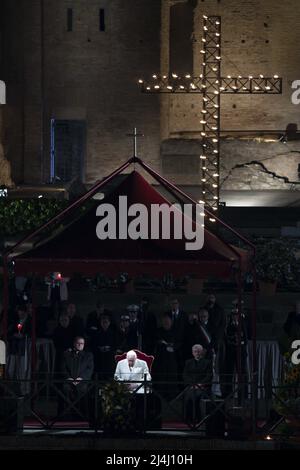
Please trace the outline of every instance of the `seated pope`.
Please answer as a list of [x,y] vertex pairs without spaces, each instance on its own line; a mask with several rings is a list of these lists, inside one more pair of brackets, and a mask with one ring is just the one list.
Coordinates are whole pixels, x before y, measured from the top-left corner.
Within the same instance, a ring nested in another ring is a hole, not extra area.
[[150,381],[151,377],[147,363],[143,360],[137,358],[136,352],[132,350],[127,352],[125,359],[119,361],[117,364],[114,376],[115,380],[120,381],[126,381],[130,391],[135,392],[139,394],[144,392],[144,387],[140,381],[144,381],[145,380]]

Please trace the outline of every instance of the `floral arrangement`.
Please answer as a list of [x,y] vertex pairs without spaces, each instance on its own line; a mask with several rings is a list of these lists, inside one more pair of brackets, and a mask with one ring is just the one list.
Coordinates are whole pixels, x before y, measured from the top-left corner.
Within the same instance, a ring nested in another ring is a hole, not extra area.
[[103,387],[101,395],[102,395],[102,403],[103,427],[106,432],[113,434],[127,434],[134,431],[134,426],[133,413],[131,401],[131,395],[126,384],[117,381],[113,381],[108,383]]
[[291,358],[291,354],[292,353],[288,352],[284,354],[285,363],[284,367],[283,380],[277,393],[274,405],[277,412],[284,416],[296,418],[300,418],[300,364],[296,365],[292,363]]

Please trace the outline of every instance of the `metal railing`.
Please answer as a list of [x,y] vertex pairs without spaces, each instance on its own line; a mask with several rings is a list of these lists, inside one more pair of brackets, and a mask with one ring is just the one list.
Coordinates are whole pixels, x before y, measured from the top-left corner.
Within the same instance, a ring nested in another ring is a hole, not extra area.
[[[256,394],[251,382],[223,384],[232,389],[224,398],[211,394],[210,388],[203,388],[198,385],[189,385],[176,381],[138,381],[136,390],[123,392],[130,395],[130,406],[125,410],[114,409],[114,397],[111,395],[111,412],[108,416],[103,406],[104,395],[107,391],[108,382],[95,379],[81,382],[81,390],[76,392],[66,380],[53,378],[51,374],[44,375],[27,381],[0,379],[0,433],[21,432],[25,429],[41,429],[49,432],[59,428],[67,429],[88,428],[96,433],[106,431],[109,422],[122,414],[123,418],[122,426],[126,425],[126,419],[131,420],[135,430],[142,434],[152,431],[182,431],[186,433],[197,433],[204,436],[230,437],[235,426],[236,435],[257,437],[268,434],[276,434],[278,426],[285,419],[279,415],[277,421],[268,422],[268,412],[277,403],[287,407],[287,413],[291,414],[289,400],[282,399],[281,387],[273,387],[272,397],[267,396],[259,401],[264,411],[265,426],[258,427]],[[143,387],[148,387],[149,393],[138,393]],[[299,393],[291,388],[291,395]]]

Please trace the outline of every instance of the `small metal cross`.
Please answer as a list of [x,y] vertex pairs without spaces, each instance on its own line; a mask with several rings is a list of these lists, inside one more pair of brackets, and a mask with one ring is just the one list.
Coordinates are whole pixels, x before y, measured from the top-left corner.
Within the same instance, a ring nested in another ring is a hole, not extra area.
[[133,157],[134,159],[137,158],[137,137],[143,137],[144,135],[140,133],[137,133],[137,129],[135,128],[134,127],[134,132],[131,134],[126,134],[127,136],[132,137],[133,137]]

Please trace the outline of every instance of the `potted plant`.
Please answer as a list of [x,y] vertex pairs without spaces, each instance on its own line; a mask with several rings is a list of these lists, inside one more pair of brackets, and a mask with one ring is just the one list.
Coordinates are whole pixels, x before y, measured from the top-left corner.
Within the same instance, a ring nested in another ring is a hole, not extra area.
[[260,238],[256,240],[256,264],[257,278],[259,282],[260,292],[269,295],[275,294],[277,283],[280,282],[289,282],[293,276],[292,267],[296,259],[295,257],[296,245],[294,240],[280,237],[281,238],[271,239]]
[[134,432],[134,426],[133,413],[131,401],[131,394],[126,384],[118,381],[113,381],[106,384],[101,391],[102,403],[102,421],[104,433],[108,435],[127,435]]

